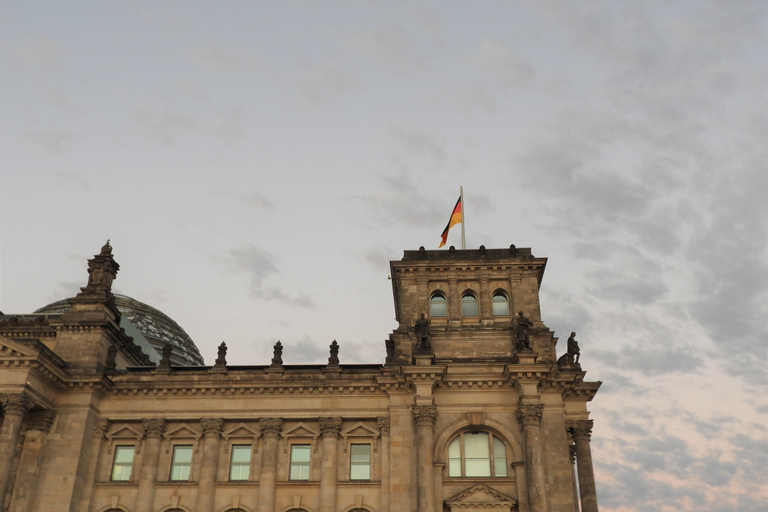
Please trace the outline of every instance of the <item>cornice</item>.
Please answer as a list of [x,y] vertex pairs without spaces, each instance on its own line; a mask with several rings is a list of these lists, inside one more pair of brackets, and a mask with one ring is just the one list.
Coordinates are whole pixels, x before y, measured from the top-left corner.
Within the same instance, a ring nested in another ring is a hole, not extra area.
[[267,385],[233,385],[229,383],[196,385],[188,384],[173,385],[168,383],[160,384],[151,381],[132,383],[121,382],[115,384],[110,391],[114,395],[213,395],[230,395],[299,394],[303,395],[360,394],[380,393],[384,391],[379,385],[288,385],[283,384]]

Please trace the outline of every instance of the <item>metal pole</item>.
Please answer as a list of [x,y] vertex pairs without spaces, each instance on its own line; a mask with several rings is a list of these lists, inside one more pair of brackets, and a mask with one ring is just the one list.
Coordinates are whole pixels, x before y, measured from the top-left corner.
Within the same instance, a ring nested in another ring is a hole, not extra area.
[[465,244],[465,227],[464,216],[465,206],[463,196],[463,188],[464,187],[460,186],[461,209],[462,241],[462,250],[466,249]]

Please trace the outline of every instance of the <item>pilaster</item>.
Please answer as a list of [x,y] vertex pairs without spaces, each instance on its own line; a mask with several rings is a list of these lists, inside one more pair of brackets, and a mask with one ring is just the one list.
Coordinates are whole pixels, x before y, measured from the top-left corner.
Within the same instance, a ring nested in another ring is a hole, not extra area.
[[320,417],[319,421],[322,439],[322,472],[320,480],[320,512],[335,512],[337,491],[336,483],[337,475],[338,437],[342,422],[342,419],[338,417]]
[[278,439],[282,426],[283,422],[281,418],[261,418],[260,424],[264,441],[264,447],[262,451],[262,462],[259,483],[259,493],[258,512],[275,512],[275,487],[277,468],[278,444]]
[[433,431],[437,416],[437,408],[433,405],[417,405],[412,408],[416,432],[417,457],[418,507],[418,512],[434,512],[434,477],[433,468],[434,464],[433,455]]
[[223,423],[223,419],[219,418],[205,418],[200,421],[203,432],[204,440],[203,455],[198,488],[197,503],[197,510],[201,512],[213,512],[214,508],[215,488],[214,484],[218,467],[219,447]]
[[155,485],[157,479],[158,465],[162,435],[166,427],[166,420],[158,418],[142,420],[142,424],[144,428],[144,437],[143,456],[139,474],[137,499],[135,507],[135,512],[153,512]]
[[520,405],[517,414],[518,420],[523,428],[525,455],[525,461],[530,512],[547,512],[547,505],[541,439],[541,423],[544,406],[540,404]]
[[581,504],[582,512],[597,512],[598,509],[595,483],[590,444],[591,432],[593,425],[593,420],[576,420],[567,422],[567,428],[575,443],[576,459],[578,474],[579,489],[581,497]]

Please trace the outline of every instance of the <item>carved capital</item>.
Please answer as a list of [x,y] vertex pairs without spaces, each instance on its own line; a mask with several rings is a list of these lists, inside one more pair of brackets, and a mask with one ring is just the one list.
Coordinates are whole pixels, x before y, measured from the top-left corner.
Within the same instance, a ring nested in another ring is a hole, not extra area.
[[382,435],[388,435],[390,431],[390,418],[388,417],[381,417],[377,418],[378,427]]
[[50,432],[55,415],[54,411],[50,410],[41,410],[33,412],[30,417],[27,428],[31,430],[38,430],[46,433]]
[[544,404],[533,404],[531,405],[523,405],[518,409],[517,414],[518,421],[524,426],[540,426],[544,407]]
[[437,418],[437,408],[433,405],[428,406],[414,406],[412,410],[414,421],[418,427],[423,426],[428,426],[433,427]]
[[144,434],[146,438],[160,438],[165,430],[166,425],[166,421],[164,419],[156,418],[154,419],[146,419],[142,420],[142,424],[145,430],[145,434]]
[[16,415],[23,417],[35,404],[34,400],[24,393],[18,393],[16,394],[8,394],[0,395],[0,403],[2,403],[3,412],[5,416]]
[[566,426],[574,441],[579,441],[584,440],[589,441],[591,437],[591,433],[593,425],[593,420],[573,420],[567,422]]
[[224,421],[220,418],[205,418],[200,421],[204,435],[209,436],[219,437],[221,433]]
[[266,438],[266,436],[277,437],[281,429],[283,421],[281,418],[261,418],[259,421],[263,434]]
[[106,432],[111,425],[110,421],[106,419],[97,419],[94,424],[93,429],[93,437],[99,439],[103,438]]
[[340,417],[320,417],[319,420],[320,429],[323,436],[324,437],[328,436],[337,437],[341,428],[342,420]]

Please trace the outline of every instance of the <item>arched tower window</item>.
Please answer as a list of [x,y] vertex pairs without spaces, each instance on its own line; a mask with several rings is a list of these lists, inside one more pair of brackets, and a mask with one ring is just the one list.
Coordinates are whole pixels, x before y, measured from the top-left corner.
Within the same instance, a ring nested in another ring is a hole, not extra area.
[[503,291],[498,291],[493,294],[492,300],[492,308],[494,316],[509,316],[509,303],[507,295]]
[[448,467],[449,477],[494,477],[499,478],[508,476],[507,470],[506,447],[500,439],[487,432],[463,432],[450,443],[448,449]]
[[430,317],[447,317],[447,305],[445,296],[441,292],[437,292],[431,297],[430,302]]
[[472,292],[468,292],[463,295],[461,299],[462,311],[462,316],[467,317],[474,317],[478,316],[478,309],[477,298]]

